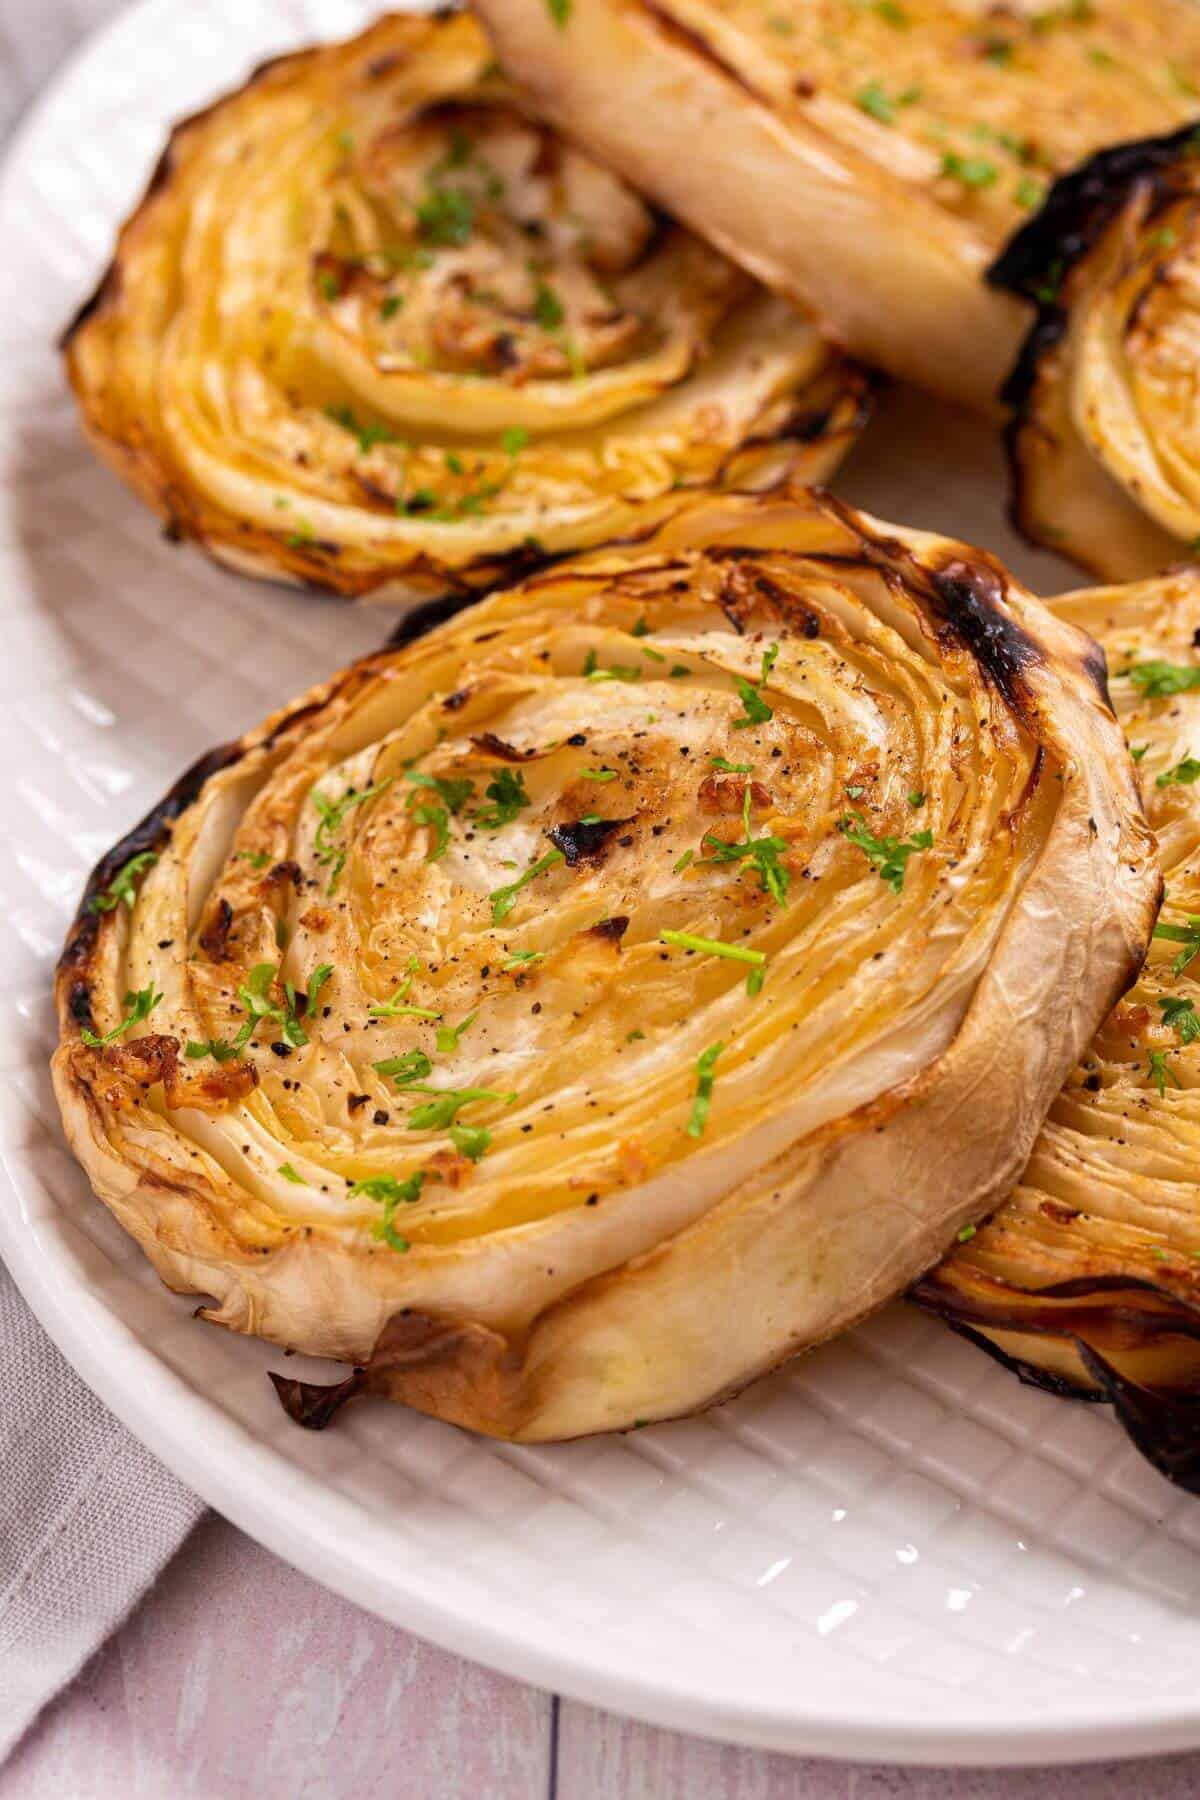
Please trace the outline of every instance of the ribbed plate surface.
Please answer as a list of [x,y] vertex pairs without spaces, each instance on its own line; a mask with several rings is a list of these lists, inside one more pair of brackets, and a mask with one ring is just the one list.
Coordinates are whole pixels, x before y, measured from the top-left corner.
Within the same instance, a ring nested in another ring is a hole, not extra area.
[[[300,1432],[282,1417],[264,1375],[279,1354],[192,1321],[190,1303],[167,1294],[89,1191],[63,1148],[48,1083],[51,965],[88,866],[195,756],[382,636],[389,620],[242,582],[163,542],[153,522],[93,460],[77,433],[51,339],[102,267],[113,229],[150,169],[167,125],[278,49],[365,23],[371,8],[349,0],[146,0],[84,50],[19,137],[0,188],[0,791],[0,905],[9,924],[0,941],[0,1250],[46,1325],[84,1375],[136,1432],[215,1505],[291,1561],[389,1619],[545,1686],[706,1735],[863,1759],[1038,1761],[1200,1744],[1200,1503],[1168,1489],[1130,1451],[1104,1412],[1030,1393],[983,1357],[903,1305],[704,1419],[550,1450],[500,1448],[396,1409],[364,1404],[323,1437]],[[999,522],[997,459],[972,430],[940,417],[927,453],[898,449],[905,429],[895,416],[860,457],[850,489],[877,510],[1012,547]]]

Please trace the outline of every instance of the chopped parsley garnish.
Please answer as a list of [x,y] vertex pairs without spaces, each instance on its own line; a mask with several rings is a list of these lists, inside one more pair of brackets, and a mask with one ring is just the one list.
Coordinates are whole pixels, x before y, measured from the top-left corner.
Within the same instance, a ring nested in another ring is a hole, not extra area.
[[744,763],[735,763],[719,755],[712,755],[710,759],[711,764],[720,771],[725,772],[747,774],[751,773],[752,765]]
[[595,682],[613,680],[628,682],[637,682],[641,680],[643,672],[639,666],[615,664],[605,668],[600,668],[594,649],[587,652],[582,672],[586,678]]
[[982,189],[990,186],[997,180],[998,172],[995,164],[981,156],[963,156],[949,151],[944,153],[941,168],[942,175],[956,180],[969,188]]
[[516,1093],[503,1094],[485,1088],[439,1089],[423,1083],[414,1083],[414,1091],[431,1094],[434,1098],[416,1107],[407,1119],[408,1130],[446,1130],[455,1123],[458,1111],[463,1107],[478,1101],[494,1101],[509,1105],[514,1104],[518,1097]]
[[428,1020],[441,1019],[441,1013],[431,1009],[419,1007],[405,1003],[419,964],[418,960],[414,955],[409,961],[409,972],[397,987],[390,1000],[372,1005],[368,1010],[370,1016],[377,1018],[407,1016]]
[[439,1026],[436,1035],[436,1047],[439,1053],[452,1054],[457,1051],[461,1037],[477,1017],[477,1010],[471,1012],[456,1026]]
[[94,913],[113,911],[122,901],[132,909],[135,895],[135,884],[138,878],[159,861],[157,853],[147,850],[134,855],[117,871],[108,887],[90,901],[88,910]]
[[864,785],[858,784],[845,784],[844,790],[848,797],[855,799],[860,798],[866,790]]
[[424,1171],[418,1171],[402,1181],[392,1176],[374,1176],[352,1183],[348,1190],[349,1197],[362,1196],[381,1202],[384,1216],[373,1226],[373,1234],[398,1252],[408,1252],[410,1243],[394,1230],[393,1215],[397,1205],[416,1203],[420,1198],[425,1179]]
[[694,861],[695,853],[693,849],[689,849],[682,854],[673,867],[673,873],[677,874],[681,873]]
[[572,0],[546,0],[547,9],[551,18],[560,30],[565,28],[570,16]]
[[1155,924],[1152,937],[1178,943],[1183,946],[1172,965],[1173,973],[1180,975],[1200,952],[1200,916],[1189,916],[1185,925],[1177,925],[1161,921]]
[[382,301],[379,309],[380,317],[385,321],[390,320],[404,305],[404,297],[399,294],[388,294]]
[[314,787],[310,792],[310,797],[320,817],[320,821],[314,836],[314,852],[317,862],[323,866],[332,866],[328,894],[334,893],[346,860],[346,850],[330,842],[331,835],[340,829],[351,811],[385,791],[394,778],[389,776],[362,790],[351,789],[336,802],[330,801]]
[[1014,199],[1017,205],[1025,209],[1030,210],[1038,206],[1043,196],[1043,187],[1033,178],[1025,174],[1018,183],[1014,191]]
[[492,1141],[491,1133],[487,1128],[453,1124],[448,1131],[455,1148],[464,1156],[473,1161],[477,1162],[484,1156]]
[[319,994],[334,973],[334,965],[325,962],[315,969],[308,983],[304,1011],[309,1016],[314,1015]]
[[879,81],[871,81],[855,93],[855,104],[864,112],[884,124],[893,124],[898,109],[914,104],[920,99],[920,89],[916,87],[909,88],[892,98]]
[[756,839],[752,837],[750,815],[752,796],[751,788],[747,783],[743,801],[743,824],[746,838],[732,844],[708,832],[702,842],[713,850],[707,861],[717,865],[744,860],[752,862],[758,873],[762,889],[781,905],[786,898],[790,883],[789,871],[778,859],[791,848],[787,840],[768,834]]
[[537,960],[543,959],[546,953],[529,950],[511,952],[502,967],[506,971],[516,967],[524,967]]
[[246,982],[238,987],[237,993],[247,1016],[234,1040],[234,1050],[240,1050],[251,1038],[260,1020],[271,1019],[283,1023],[286,1018],[285,1010],[271,999],[269,991],[278,972],[277,965],[265,962],[255,965],[248,973]]
[[1129,752],[1132,760],[1135,764],[1140,763],[1147,753],[1149,747],[1148,743],[1139,745],[1129,745]]
[[965,1243],[970,1241],[977,1233],[977,1227],[973,1224],[968,1224],[961,1228],[956,1235],[956,1241],[960,1243]]
[[927,795],[923,792],[914,790],[908,794],[908,804],[914,809],[919,809],[925,805]]
[[265,852],[254,852],[247,850],[241,850],[234,853],[233,860],[246,860],[256,872],[265,868],[271,861],[270,855]]
[[529,433],[525,428],[518,426],[512,426],[505,430],[501,438],[501,448],[505,455],[511,458],[516,456],[527,447],[529,440]]
[[556,864],[564,860],[563,852],[556,848],[547,853],[530,867],[513,882],[498,888],[489,894],[493,923],[497,925],[503,922],[513,910],[518,893],[534,879]]
[[538,325],[547,332],[553,332],[563,325],[565,312],[561,301],[555,292],[543,281],[539,279],[535,285],[534,306],[534,317]]
[[219,1064],[235,1059],[239,1053],[234,1046],[217,1039],[211,1039],[205,1041],[189,1040],[186,1045],[186,1054],[189,1059],[198,1060],[210,1054]]
[[1183,759],[1173,768],[1157,775],[1155,785],[1159,788],[1165,788],[1174,785],[1193,785],[1200,777],[1200,759],[1190,756]]
[[703,1135],[708,1121],[714,1082],[714,1067],[725,1047],[723,1042],[718,1041],[703,1052],[697,1062],[697,1086],[686,1129],[689,1136],[698,1139]]
[[902,891],[907,861],[914,854],[931,848],[934,840],[931,830],[915,833],[905,841],[891,836],[876,836],[870,832],[862,813],[853,813],[842,817],[837,826],[848,840],[859,848],[896,895]]
[[433,1065],[428,1055],[419,1049],[414,1048],[394,1057],[375,1062],[372,1066],[382,1076],[392,1079],[397,1089],[402,1089],[424,1080],[432,1073]]
[[1200,668],[1174,664],[1161,660],[1150,660],[1131,665],[1124,673],[1146,698],[1160,698],[1173,696],[1200,687]]
[[598,769],[586,769],[579,772],[580,778],[598,783],[608,783],[618,778],[618,771],[605,767]]
[[909,23],[909,17],[905,9],[895,0],[873,0],[872,10],[883,20],[898,29],[906,29]]
[[766,961],[766,953],[722,941],[673,930],[662,930],[659,935],[660,941],[671,946],[762,967]]
[[497,830],[509,823],[531,802],[521,770],[503,767],[495,773],[485,788],[485,798],[493,804],[479,808],[473,815],[473,822],[484,829]]
[[1175,1030],[1181,1043],[1185,1045],[1200,1039],[1200,1016],[1196,1015],[1193,999],[1165,997],[1158,1000],[1162,1015],[1162,1024]]
[[1148,1075],[1156,1087],[1161,1097],[1165,1097],[1165,1090],[1168,1082],[1177,1087],[1183,1086],[1179,1076],[1168,1064],[1165,1051],[1158,1050],[1149,1052],[1148,1061]]
[[754,685],[740,675],[734,678],[744,709],[744,715],[732,721],[734,730],[745,729],[773,718],[773,710],[762,697],[760,689],[766,682],[771,669],[779,653],[779,647],[776,643],[763,653],[759,683]]
[[389,426],[360,422],[350,405],[332,405],[325,408],[327,417],[357,439],[361,452],[367,455],[377,444],[398,442],[397,435]]
[[457,186],[446,187],[431,184],[426,197],[416,208],[418,227],[426,242],[441,246],[461,247],[469,241],[475,224],[475,202],[467,189]]
[[341,289],[340,282],[337,276],[329,270],[320,270],[316,278],[319,291],[326,300],[331,302],[335,301],[340,297]]
[[463,807],[474,793],[474,782],[469,778],[453,779],[435,777],[422,771],[408,770],[403,778],[419,788],[434,791],[445,804],[420,800],[417,794],[411,795],[408,805],[415,822],[431,830],[433,840],[425,861],[430,862],[438,860],[445,854],[450,842],[449,817]]
[[125,1034],[134,1025],[146,1019],[163,997],[161,992],[156,992],[152,985],[141,990],[125,992],[122,1004],[129,1009],[118,1025],[103,1036],[98,1036],[86,1027],[81,1030],[82,1041],[91,1047],[98,1048],[106,1046]]
[[294,1184],[303,1185],[303,1178],[296,1170],[291,1162],[286,1162],[278,1166],[278,1173],[288,1181]]

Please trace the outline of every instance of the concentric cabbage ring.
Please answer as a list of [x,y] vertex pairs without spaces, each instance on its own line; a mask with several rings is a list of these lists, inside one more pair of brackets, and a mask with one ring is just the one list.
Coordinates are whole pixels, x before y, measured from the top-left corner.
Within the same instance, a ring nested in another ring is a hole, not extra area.
[[824,346],[808,322],[537,121],[498,73],[473,19],[389,16],[354,40],[285,57],[175,132],[145,199],[122,231],[112,268],[65,338],[68,368],[93,445],[171,526],[234,568],[356,595],[392,598],[487,585],[502,572],[621,531],[635,502],[702,481],[767,482],[803,446],[809,480],[828,476],[862,424],[866,393],[862,375]]
[[1056,184],[1042,213],[1013,242],[991,272],[993,282],[1037,299],[1041,311],[1007,393],[1018,410],[1011,435],[1017,519],[1029,537],[1062,550],[1102,577],[1115,581],[1147,575],[1196,551],[1200,540],[1200,233],[1200,160],[1195,126],[1102,153]]
[[1151,843],[1092,642],[1051,616],[981,551],[877,523],[794,486],[767,493],[674,496],[627,539],[502,591],[407,647],[366,658],[202,762],[96,871],[61,962],[55,1082],[69,1138],[97,1190],[172,1287],[216,1296],[207,1318],[359,1367],[333,1391],[280,1384],[296,1416],[320,1424],[343,1398],[371,1390],[492,1434],[540,1440],[669,1416],[707,1403],[884,1302],[1010,1190],[1064,1075],[1141,960],[1159,890]]
[[1155,581],[1070,595],[1054,602],[1055,613],[1096,636],[1108,652],[1116,711],[1134,751],[1169,895],[1150,955],[1135,987],[1110,1015],[1050,1111],[1021,1184],[1007,1204],[919,1285],[916,1298],[1044,1387],[1111,1401],[1143,1451],[1172,1479],[1200,1492],[1200,992],[1200,659],[1200,579],[1190,571]]

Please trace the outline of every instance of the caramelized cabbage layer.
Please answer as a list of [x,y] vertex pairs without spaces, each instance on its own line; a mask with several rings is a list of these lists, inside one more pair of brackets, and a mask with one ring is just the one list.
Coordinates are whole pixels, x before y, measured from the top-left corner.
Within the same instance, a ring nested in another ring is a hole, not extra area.
[[502,571],[622,530],[636,502],[706,481],[766,482],[802,447],[811,480],[831,472],[862,421],[865,385],[799,315],[536,119],[497,71],[478,26],[467,15],[386,18],[357,39],[283,58],[175,133],[146,199],[123,230],[110,273],[67,337],[67,363],[93,443],[174,528],[234,567],[356,595],[392,597],[484,585]]

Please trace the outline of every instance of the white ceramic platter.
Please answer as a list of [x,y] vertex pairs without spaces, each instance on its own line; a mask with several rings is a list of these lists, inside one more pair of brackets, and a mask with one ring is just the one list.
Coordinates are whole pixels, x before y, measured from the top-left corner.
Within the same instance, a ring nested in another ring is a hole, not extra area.
[[[551,1449],[504,1448],[375,1402],[353,1408],[324,1436],[288,1424],[265,1377],[280,1355],[194,1321],[188,1301],[169,1296],[91,1194],[63,1148],[48,1083],[51,966],[88,868],[194,757],[383,636],[391,620],[241,581],[162,541],[154,522],[93,460],[77,432],[51,339],[101,270],[114,228],[151,168],[167,126],[279,48],[356,29],[370,16],[364,0],[143,0],[82,51],[19,135],[0,186],[0,812],[4,932],[0,942],[0,1250],[44,1324],[91,1385],[143,1440],[220,1510],[296,1565],[386,1618],[525,1679],[669,1726],[775,1748],[868,1759],[1017,1763],[1200,1745],[1200,1503],[1167,1487],[1130,1450],[1104,1411],[1031,1393],[977,1352],[903,1305],[703,1419]],[[846,491],[879,511],[985,540],[1051,589],[1060,577],[1017,548],[1001,523],[999,454],[983,433],[921,402],[895,397],[849,474]]]

